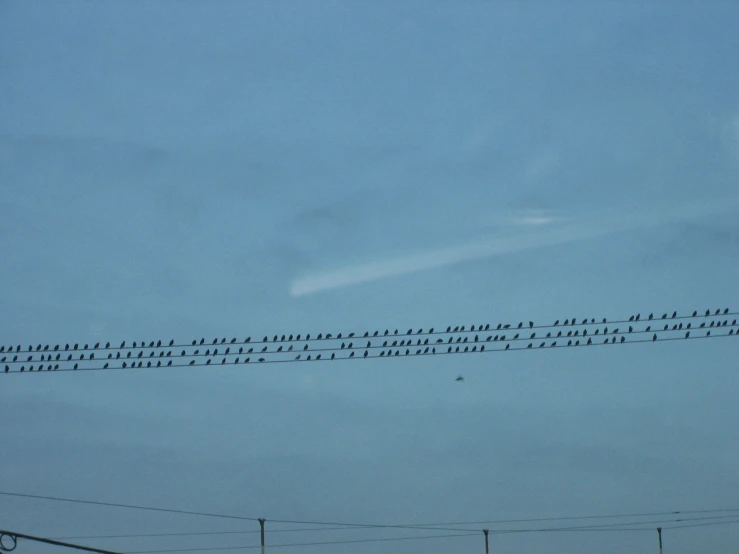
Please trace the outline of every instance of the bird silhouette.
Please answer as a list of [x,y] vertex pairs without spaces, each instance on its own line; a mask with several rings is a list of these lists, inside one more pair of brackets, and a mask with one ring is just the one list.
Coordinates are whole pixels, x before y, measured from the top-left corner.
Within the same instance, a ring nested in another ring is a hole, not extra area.
[[461,376],[459,376],[454,380],[457,382],[464,382],[464,377],[460,375]]

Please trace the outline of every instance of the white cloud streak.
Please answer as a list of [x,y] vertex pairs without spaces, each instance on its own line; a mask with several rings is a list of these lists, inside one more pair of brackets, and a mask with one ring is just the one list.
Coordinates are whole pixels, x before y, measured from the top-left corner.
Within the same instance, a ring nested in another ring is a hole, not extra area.
[[735,209],[737,201],[732,200],[719,203],[687,206],[657,215],[646,214],[607,219],[600,218],[580,223],[555,226],[549,225],[561,220],[551,217],[530,217],[518,218],[518,225],[537,229],[520,232],[503,237],[493,237],[470,243],[389,259],[379,260],[321,272],[301,277],[293,281],[290,290],[291,296],[298,297],[379,280],[504,254],[594,238],[616,232],[707,216]]

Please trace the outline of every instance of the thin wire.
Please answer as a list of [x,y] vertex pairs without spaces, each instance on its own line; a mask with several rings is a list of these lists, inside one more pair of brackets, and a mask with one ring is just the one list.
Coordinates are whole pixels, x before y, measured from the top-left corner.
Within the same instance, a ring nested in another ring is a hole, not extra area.
[[633,526],[638,526],[689,521],[700,521],[711,520],[735,517],[735,515],[729,516],[718,516],[699,518],[676,519],[643,521],[635,522],[627,522],[606,524],[577,526],[573,527],[559,527],[524,529],[500,530],[490,530],[490,534],[508,534],[538,532],[560,532],[583,531],[602,531],[617,530],[640,531],[653,531],[653,528],[633,528]]
[[[479,536],[480,531],[457,534],[386,538],[333,541],[297,543],[269,545],[269,548],[294,547],[319,546],[364,543],[401,541],[463,537]],[[490,531],[491,534],[547,532],[564,531],[615,531],[638,532],[653,532],[653,529],[609,529],[593,527],[593,528],[581,527],[583,528],[568,528],[530,529],[502,531]],[[262,546],[235,546],[233,547],[217,547],[182,549],[174,549],[139,551],[131,551],[124,554],[156,554],[174,552],[203,551],[230,550],[255,549]],[[739,523],[739,519],[737,520],[668,527],[663,529],[678,529],[678,528]],[[658,522],[642,522],[645,524]]]
[[[297,335],[293,335],[293,340],[289,339],[289,335],[275,335],[278,340],[271,339],[266,335],[267,340],[252,340],[249,336],[249,342],[234,340],[234,342],[227,341],[223,342],[217,339],[213,342],[203,340],[202,345],[198,339],[197,344],[187,343],[171,344],[162,342],[161,346],[146,346],[146,341],[135,347],[131,345],[120,347],[113,347],[107,348],[103,347],[71,350],[50,350],[29,349],[13,350],[18,354],[38,352],[92,352],[154,348],[176,348],[220,346],[242,345],[246,344],[261,345],[272,343],[284,343],[282,344],[309,342],[321,342],[327,340],[345,340],[380,339],[388,337],[417,337],[456,334],[462,334],[467,335],[473,333],[502,331],[500,332],[515,332],[520,329],[511,323],[508,329],[491,325],[486,329],[481,325],[473,331],[466,326],[446,326],[448,330],[440,330],[432,332],[425,331],[413,333],[390,332],[386,335],[379,332],[375,337],[374,332],[367,331],[343,334],[341,339],[330,333],[332,338],[328,339],[321,332],[322,338],[318,338],[317,334],[308,339],[304,338],[311,334],[301,335],[302,339],[296,339]],[[522,320],[521,331],[537,329],[563,329],[597,325],[643,324],[696,319],[721,318],[738,315],[739,312],[729,311],[725,313],[722,309],[719,314],[712,312],[707,316],[702,314],[690,315],[678,315],[673,318],[668,315],[666,318],[641,319],[637,321],[630,319],[625,319],[609,321],[590,321],[594,318],[580,320],[580,323],[537,325],[529,326]],[[454,331],[455,327],[460,328],[465,327],[464,331],[460,330]],[[150,345],[159,341],[149,341]],[[354,334],[350,339],[349,334]],[[286,336],[284,340],[280,338]]]
[[1,548],[0,550],[9,551],[15,550],[19,538],[32,541],[84,551],[97,553],[100,554],[122,554],[118,552],[100,549],[58,541],[56,540],[39,537],[12,532],[4,530],[0,530],[0,538],[4,535],[12,538],[14,542],[13,548],[9,549]]
[[[269,549],[276,548],[316,546],[337,545],[348,544],[382,542],[407,541],[462,537],[480,536],[480,531],[472,532],[443,535],[415,536],[404,537],[365,539],[302,543],[298,543],[267,545]],[[252,549],[261,548],[261,546],[232,546],[230,547],[215,547],[201,548],[153,550],[141,551],[130,551],[123,554],[151,554],[175,552],[206,551]]]
[[[186,363],[156,366],[157,365],[137,367],[132,366],[122,367],[79,367],[75,369],[71,367],[61,367],[55,370],[50,369],[24,372],[16,370],[7,372],[10,374],[70,372],[132,370],[151,370],[158,369],[163,370],[179,368],[197,368],[241,365],[251,365],[302,363],[358,360],[392,358],[405,358],[423,356],[437,356],[471,354],[483,354],[516,351],[535,351],[568,348],[577,348],[607,346],[615,346],[627,344],[645,344],[654,342],[661,343],[677,341],[691,341],[735,337],[739,337],[739,331],[735,334],[714,334],[706,336],[674,337],[662,337],[655,341],[649,339],[626,340],[622,343],[618,342],[612,343],[594,342],[590,344],[559,344],[552,346],[536,347],[490,348],[455,352],[441,351],[416,354],[393,354],[364,356],[345,357],[332,359],[327,357],[319,359],[286,359],[257,361],[250,358],[250,362],[242,361],[238,364],[231,362],[223,363],[217,362],[209,364],[205,363],[195,364]],[[402,347],[391,347],[373,346],[358,350],[391,349],[400,350]],[[505,341],[478,343],[484,345],[506,344],[512,341]],[[628,334],[609,335],[609,337],[629,336]],[[186,355],[185,358],[202,357],[199,355]],[[230,353],[227,357],[239,357],[238,354]],[[149,361],[162,358],[145,358]],[[332,349],[339,353],[342,349]],[[306,353],[317,352],[313,350]],[[22,362],[15,362],[16,365]]]
[[[440,524],[394,525],[348,524],[336,527],[320,527],[289,529],[269,529],[269,533],[292,532],[318,532],[346,530],[388,529],[386,528],[450,531],[467,531],[467,529],[438,527],[442,525],[472,525],[523,522],[601,519],[605,518],[612,519],[626,517],[643,517],[651,515],[672,515],[680,513],[708,513],[723,512],[727,510],[712,510],[710,511],[678,512],[605,516],[591,516],[548,518],[537,518],[517,520],[505,520],[478,522],[463,522]],[[541,531],[632,531],[653,530],[652,528],[646,529],[620,529],[616,527],[688,521],[700,521],[735,517],[736,513],[728,516],[717,516],[701,518],[692,518],[665,520],[624,522],[589,526],[546,528],[548,529],[504,529],[490,530],[490,533],[511,533]],[[59,540],[82,540],[105,539],[138,538],[228,535],[243,535],[260,533],[259,529],[250,531],[190,532],[111,535],[77,536],[53,537]],[[277,523],[285,523],[280,520],[268,520]],[[739,512],[739,509],[731,511]]]
[[[267,521],[275,523],[309,525],[324,526],[366,528],[384,528],[417,529],[429,530],[443,526],[456,525],[472,525],[553,521],[601,519],[629,518],[685,514],[701,514],[739,512],[739,508],[724,508],[716,509],[658,512],[629,514],[574,516],[518,519],[476,521],[472,522],[457,522],[397,525],[379,524],[368,524],[341,522],[328,522],[267,519]],[[143,510],[209,517],[253,521],[260,521],[258,518],[160,508],[156,508],[116,503],[94,501],[0,491],[0,495],[51,501]],[[458,528],[451,531],[463,531]],[[732,517],[730,516],[715,516],[719,517]]]
[[670,529],[678,529],[694,527],[698,527],[709,526],[730,524],[739,523],[739,519],[727,521],[719,522],[712,522],[708,523],[692,524],[680,525],[676,526],[664,527],[663,530]]
[[[686,514],[697,514],[716,513],[739,512],[739,508],[726,508],[724,509],[687,510],[660,512],[637,513],[627,514],[605,515],[575,516],[548,517],[540,518],[511,519],[503,520],[492,520],[468,522],[447,522],[427,524],[420,524],[427,527],[433,527],[437,525],[482,525],[491,524],[526,523],[537,522],[579,520],[608,519],[646,517]],[[721,516],[724,517],[732,517],[730,516]]]
[[208,517],[214,517],[228,519],[254,521],[258,521],[258,518],[245,517],[229,515],[207,513],[172,509],[168,509],[116,503],[82,500],[57,497],[36,495],[5,492],[0,492],[0,495],[44,500],[62,502],[113,507],[151,511]]

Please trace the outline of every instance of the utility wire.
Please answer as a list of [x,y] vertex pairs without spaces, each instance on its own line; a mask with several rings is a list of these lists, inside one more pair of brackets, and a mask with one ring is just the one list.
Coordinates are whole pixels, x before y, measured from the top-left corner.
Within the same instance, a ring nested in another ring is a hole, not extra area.
[[[532,321],[509,324],[500,323],[496,326],[491,324],[446,326],[446,330],[435,330],[435,328],[421,328],[416,331],[411,328],[402,333],[399,329],[359,333],[332,333],[275,335],[271,338],[265,335],[261,341],[256,338],[248,337],[243,341],[233,338],[229,341],[225,338],[206,341],[204,337],[189,344],[161,341],[144,341],[127,344],[124,340],[118,349],[123,351],[141,348],[194,348],[200,346],[204,348],[219,346],[225,347],[249,344],[255,346],[260,344],[277,343],[283,344],[319,342],[329,340],[359,341],[365,339],[381,340],[387,338],[414,337],[418,338],[452,334],[468,335],[474,333],[493,332],[497,331],[514,333],[518,330],[531,331],[549,329],[574,329],[586,326],[644,324],[654,325],[656,331],[659,324],[669,326],[671,321],[675,327],[682,327],[682,320],[694,319],[706,322],[710,316],[713,321],[712,325],[716,324],[715,318],[727,318],[724,324],[739,312],[731,312],[726,308],[722,310],[706,310],[705,315],[698,315],[697,309],[692,315],[678,315],[675,311],[671,317],[666,313],[660,318],[654,318],[652,314],[642,319],[640,314],[627,318],[609,321],[605,317],[596,322],[595,318],[565,319],[561,324],[559,319],[553,325],[538,325]],[[90,348],[88,344],[77,343],[72,347],[68,344],[63,347],[58,344],[54,346],[38,344],[35,348],[30,344],[26,350],[22,345],[0,346],[0,352],[14,352],[18,354],[75,352],[106,351],[117,349],[108,342],[103,346],[98,342]]]
[[[545,531],[638,531],[646,530],[653,531],[652,526],[647,529],[619,528],[620,527],[665,523],[713,520],[725,518],[735,518],[737,513],[731,515],[695,518],[689,518],[649,521],[636,521],[573,527],[561,527],[542,529],[498,529],[490,530],[491,535],[497,533],[501,534],[522,532]],[[259,529],[249,531],[219,531],[197,532],[161,533],[109,535],[68,536],[54,538],[58,540],[89,540],[143,538],[237,535],[247,535],[260,533]],[[368,525],[346,525],[337,527],[320,527],[289,529],[279,529],[270,528],[270,533],[301,532],[348,531],[387,529],[387,526]],[[416,525],[398,525],[398,529],[438,530],[443,531],[473,531],[465,528],[451,528],[438,527],[439,524],[420,524]],[[541,521],[582,520],[600,518],[643,517],[643,513],[630,516],[588,516],[573,518],[538,518],[512,521]],[[450,525],[500,524],[502,520],[495,522],[464,522],[445,524]],[[676,512],[665,512],[670,515]],[[275,522],[279,520],[269,520]]]
[[718,522],[714,522],[694,524],[688,524],[666,527],[664,527],[663,530],[670,529],[677,529],[697,527],[710,526],[730,524],[739,523],[739,519],[735,519],[737,520],[733,520]]
[[[739,337],[739,328],[735,333],[733,328],[723,334],[711,333],[711,328],[702,336],[662,336],[634,340],[627,337],[639,333],[622,333],[611,335],[603,342],[586,342],[586,338],[590,339],[597,338],[592,336],[568,339],[568,344],[562,344],[563,340],[518,338],[504,341],[469,343],[446,343],[447,351],[440,349],[438,345],[428,345],[423,347],[422,351],[417,351],[419,345],[359,347],[348,349],[333,348],[299,352],[300,356],[296,358],[268,359],[263,356],[273,354],[288,355],[297,353],[271,351],[260,353],[244,358],[234,353],[214,357],[210,355],[205,362],[197,363],[197,359],[207,357],[200,354],[185,354],[181,356],[142,356],[138,358],[114,360],[107,361],[104,365],[80,366],[80,362],[88,364],[93,360],[88,359],[83,362],[73,360],[62,362],[69,365],[65,367],[57,363],[37,366],[30,365],[27,372],[107,371],[129,369],[167,369],[193,367],[199,368],[232,365],[243,365],[280,364],[388,358],[402,358],[422,356],[438,356],[464,354],[482,354],[530,350],[534,351],[555,349],[601,346],[615,346],[621,344],[646,344],[656,342],[690,341],[734,337]],[[25,365],[11,369],[11,365],[20,365],[23,360],[5,362],[5,373],[26,373]],[[350,353],[341,357],[317,355],[313,357],[314,352]],[[512,342],[529,343],[525,346],[510,346]],[[174,359],[190,359],[190,362],[174,363]],[[94,359],[94,363],[102,363],[106,360]],[[382,350],[379,354],[370,351]],[[364,351],[359,355],[354,355],[358,351]]]
[[[365,539],[334,541],[312,542],[269,545],[269,548],[302,547],[313,546],[339,545],[361,543],[402,541],[479,536],[480,531],[471,531],[466,533],[443,535],[414,536],[390,538]],[[173,552],[207,551],[252,549],[261,548],[261,546],[230,546],[228,547],[216,547],[179,549],[172,549],[137,551],[129,551],[124,554],[161,554]],[[512,530],[506,532],[515,533],[551,532],[558,531],[604,531],[651,532],[655,529],[630,529],[578,528],[566,529],[562,528],[552,528],[548,529],[536,529]],[[711,525],[719,525],[739,523],[739,520],[728,521],[668,527],[662,529],[673,529]],[[503,533],[490,530],[490,534],[501,534]]]
[[[40,537],[22,534],[4,530],[0,530],[0,551],[10,552],[16,549],[18,539],[24,539],[42,543],[84,551],[102,554],[122,554],[117,552],[78,545]],[[8,548],[6,544],[3,540],[4,537],[10,537],[13,546]]]
[[[362,543],[391,542],[435,539],[480,536],[480,531],[472,532],[443,535],[413,536],[389,538],[361,539],[351,540],[298,543],[268,545],[269,549],[278,548],[315,546],[340,545]],[[154,550],[140,551],[130,551],[123,554],[151,554],[175,552],[187,552],[229,550],[237,550],[261,548],[261,546],[231,546],[225,547],[189,548],[185,549],[181,548],[175,549]]]
[[258,521],[258,518],[245,517],[239,516],[189,511],[173,509],[168,509],[116,503],[93,501],[47,496],[36,495],[5,492],[0,492],[0,495],[52,501],[92,505],[141,510],[188,515],[228,519],[254,521]]
[[[315,546],[340,545],[362,543],[385,542],[420,540],[479,536],[480,531],[471,531],[457,534],[441,535],[413,536],[389,538],[363,539],[334,541],[296,543],[269,545],[269,548],[302,547]],[[503,531],[488,531],[492,534],[549,532],[564,531],[604,531],[653,532],[652,528],[632,529],[618,529],[590,528],[585,527],[569,529],[563,528],[530,529]],[[232,550],[240,550],[261,548],[261,546],[253,546],[236,546],[220,547],[164,549],[159,550],[129,551],[124,554],[161,554],[175,552]],[[719,525],[739,523],[739,520],[727,521],[668,527],[662,529],[674,529],[686,527],[713,525]]]
[[[376,529],[406,529],[464,531],[460,528],[442,529],[445,526],[480,525],[579,520],[630,518],[660,516],[723,513],[739,513],[739,508],[724,508],[719,509],[657,512],[605,515],[572,516],[517,519],[507,519],[466,522],[431,523],[421,524],[369,524],[341,522],[287,520],[281,519],[267,519],[273,523],[323,526],[330,526],[339,528]],[[210,513],[205,512],[149,507],[134,505],[37,495],[0,491],[0,495],[6,496],[62,502],[151,511],[227,519],[254,521],[259,521],[259,518]],[[592,527],[605,527],[605,524]],[[714,516],[718,517],[734,517],[732,516]],[[635,522],[631,525],[636,525],[640,522]],[[290,531],[286,529],[280,531]]]
[[[420,337],[460,333],[467,334],[492,331],[514,332],[518,329],[527,330],[562,328],[572,328],[597,325],[611,325],[646,323],[655,325],[662,323],[692,319],[723,318],[737,316],[739,312],[734,312],[726,308],[700,314],[695,310],[692,315],[678,315],[675,311],[671,317],[667,312],[660,317],[633,315],[626,319],[609,320],[605,318],[577,318],[558,320],[553,324],[540,325],[523,319],[518,324],[508,323],[464,326],[447,326],[445,330],[434,328],[421,328],[414,332],[412,327],[405,332],[390,329],[348,333],[286,334],[266,336],[261,340],[256,336],[249,336],[243,341],[232,338],[230,342],[225,338],[207,341],[203,338],[186,343],[155,341],[143,341],[137,346],[121,344],[120,349],[124,350],[142,348],[183,348],[187,347],[250,344],[314,342],[329,340],[346,340],[377,339],[399,337]],[[36,348],[30,345],[27,350],[20,345],[14,352],[25,353],[48,351],[57,352],[47,344],[44,348],[40,343]],[[104,347],[98,342],[96,347],[91,348],[87,345],[78,347],[77,351],[106,350],[113,348],[108,342]],[[61,345],[56,345],[57,351],[70,351],[61,349]]]

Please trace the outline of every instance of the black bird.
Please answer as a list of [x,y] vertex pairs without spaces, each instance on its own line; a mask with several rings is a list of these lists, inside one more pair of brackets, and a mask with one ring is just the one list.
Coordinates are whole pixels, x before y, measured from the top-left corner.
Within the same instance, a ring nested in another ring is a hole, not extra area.
[[455,381],[458,382],[462,382],[464,381],[464,377],[460,375],[460,376],[457,377]]
[[708,317],[710,314],[710,310],[706,310],[705,315],[705,317]]
[[655,334],[657,333],[653,334],[652,340],[654,343],[657,339],[657,334]]
[[265,360],[265,358],[259,358],[258,361],[260,362],[264,362]]
[[727,315],[729,313],[729,309],[728,308],[724,309],[723,314],[723,315]]
[[509,350],[510,346],[510,344],[506,344],[505,350]]
[[559,324],[559,320],[556,320],[554,324],[554,326],[558,326]]
[[519,329],[522,328],[523,324],[522,322],[519,322],[518,327]]
[[653,318],[653,313],[650,313],[648,317],[648,320],[652,320]]
[[666,319],[667,318],[667,314],[665,312],[662,317],[662,319]]
[[592,344],[592,338],[588,338],[587,344],[590,345]]
[[687,331],[685,335],[685,338],[688,339],[690,335],[690,331]]
[[335,358],[335,353],[332,353],[331,356],[331,360],[334,360]]
[[567,319],[564,321],[564,325],[568,325],[569,323],[569,319]]
[[677,317],[677,313],[675,310],[672,315],[672,317],[673,319]]
[[697,315],[697,311],[695,311],[692,313],[692,317],[696,317]]
[[719,315],[721,311],[720,309],[717,309],[714,315]]
[[[623,343],[625,342],[625,338],[626,337],[622,336],[620,342]],[[615,337],[614,338],[615,340]]]
[[363,355],[365,359],[368,355],[368,352],[369,351],[365,350]]
[[632,315],[631,317],[630,315],[629,322],[633,322],[635,318],[636,317]]

